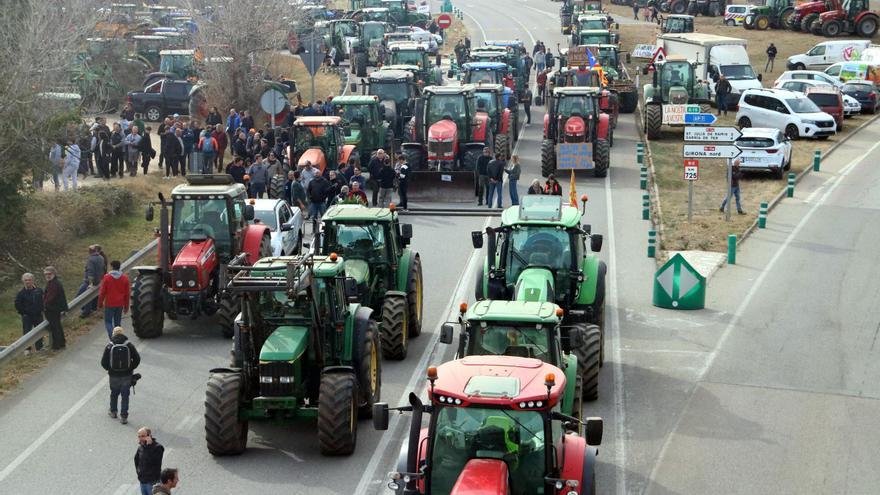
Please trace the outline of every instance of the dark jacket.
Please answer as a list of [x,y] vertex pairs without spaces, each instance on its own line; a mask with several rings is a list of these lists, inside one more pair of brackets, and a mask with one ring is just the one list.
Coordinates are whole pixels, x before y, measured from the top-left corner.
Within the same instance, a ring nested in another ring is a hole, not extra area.
[[386,162],[377,156],[373,156],[370,160],[368,166],[368,170],[370,174],[370,180],[377,180],[383,167]]
[[47,283],[44,292],[43,308],[45,313],[60,313],[68,310],[68,305],[64,289],[57,276]]
[[175,134],[170,134],[167,139],[167,144],[165,154],[170,157],[177,158],[184,156],[184,146],[182,142],[182,136],[179,140]]
[[398,178],[399,184],[407,184],[410,171],[410,167],[407,163],[403,163],[400,168],[398,172]]
[[739,183],[742,176],[742,172],[740,168],[734,165],[731,170],[731,187],[739,187]]
[[766,51],[767,56],[770,58],[774,58],[777,54],[777,50],[775,46],[769,46]]
[[[102,356],[101,363],[102,367],[108,371],[109,376],[114,377],[128,377],[132,375],[134,370],[140,365],[140,357],[135,347],[128,339],[125,335],[116,335],[111,338],[110,342],[106,345]],[[110,351],[114,344],[125,344],[129,347],[130,351],[131,364],[130,369],[123,371],[110,371]]]
[[330,197],[331,185],[329,181],[324,176],[319,175],[310,181],[307,190],[308,197],[312,203],[323,203]]
[[544,194],[561,196],[561,189],[560,185],[558,181],[551,185],[549,181],[547,181],[545,187]]
[[110,137],[110,143],[112,146],[112,154],[122,154],[123,148],[122,141],[124,137],[123,133],[119,132],[113,132]]
[[135,467],[139,482],[155,484],[159,483],[164,452],[164,447],[157,441],[153,439],[152,443],[146,445],[140,444],[134,457]]
[[247,144],[246,140],[236,138],[233,143],[232,149],[234,156],[243,157],[243,158],[248,156]]
[[248,116],[241,119],[241,125],[244,129],[249,130],[253,128],[254,128],[254,120],[252,116]]
[[140,144],[140,150],[142,154],[152,157],[154,154],[150,133],[145,131],[143,132]]
[[221,123],[222,121],[222,117],[219,113],[211,112],[208,116],[205,122],[209,125],[216,125]]
[[99,253],[93,253],[88,257],[85,269],[85,281],[92,285],[98,285],[106,272],[106,268],[104,259]]
[[244,184],[244,176],[246,172],[245,168],[242,166],[235,166],[231,164],[226,167],[225,172],[233,177],[234,181],[241,184]]
[[21,315],[25,315],[35,317],[41,317],[43,310],[43,290],[36,286],[32,289],[22,288],[17,294],[15,300],[15,310]]
[[378,174],[377,181],[379,184],[380,188],[390,189],[394,187],[394,181],[396,177],[396,174],[393,168],[389,165],[384,165],[380,170]]
[[478,175],[483,176],[488,175],[488,164],[493,160],[491,156],[485,155],[481,155],[476,162],[476,170]]
[[306,204],[306,196],[305,191],[300,181],[288,181],[285,185],[285,199],[291,207],[299,207]]
[[732,88],[728,80],[724,79],[725,80],[719,80],[715,88],[716,94],[721,95],[726,95],[731,92]]
[[157,484],[153,486],[152,493],[154,495],[171,495],[170,489],[164,487],[160,484]]
[[503,181],[503,174],[505,166],[505,162],[502,160],[493,159],[493,160],[489,162],[487,169],[489,179],[493,179],[499,182]]

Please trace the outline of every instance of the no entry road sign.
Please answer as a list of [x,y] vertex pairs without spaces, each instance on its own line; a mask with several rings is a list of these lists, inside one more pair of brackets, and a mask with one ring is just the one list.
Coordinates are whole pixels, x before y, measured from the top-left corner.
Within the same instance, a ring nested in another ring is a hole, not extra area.
[[452,23],[452,17],[447,14],[441,14],[437,19],[437,26],[442,29],[446,29],[450,27]]

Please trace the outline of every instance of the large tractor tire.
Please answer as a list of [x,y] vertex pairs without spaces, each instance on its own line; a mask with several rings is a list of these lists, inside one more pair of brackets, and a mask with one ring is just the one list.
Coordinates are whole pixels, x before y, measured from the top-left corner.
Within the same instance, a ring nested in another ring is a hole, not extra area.
[[787,7],[782,10],[779,15],[775,24],[773,27],[777,29],[788,29],[792,24],[791,20],[793,19],[794,13],[794,7]]
[[645,106],[645,131],[649,139],[657,139],[660,137],[662,124],[662,106],[655,104],[650,104]]
[[246,448],[248,433],[248,422],[240,419],[239,411],[242,398],[242,375],[238,373],[213,373],[209,378],[207,385],[205,404],[205,427],[207,447],[210,453],[215,456],[236,455],[243,453]]
[[418,337],[421,333],[423,321],[423,303],[424,299],[423,280],[423,275],[420,257],[417,253],[413,258],[408,274],[406,292],[407,292],[408,316],[408,327],[409,337]]
[[141,273],[135,278],[131,295],[131,305],[133,332],[141,339],[157,338],[162,335],[164,326],[164,316],[161,297],[162,283],[159,273]]
[[611,94],[609,97],[610,111],[609,118],[612,130],[616,128],[619,114],[620,100],[617,94]]
[[232,338],[234,334],[234,321],[240,310],[240,299],[231,297],[220,297],[219,302],[218,309],[215,315],[216,321],[224,338]]
[[408,311],[406,297],[400,294],[386,294],[381,312],[381,345],[383,356],[388,359],[399,360],[405,359],[408,349]]
[[547,177],[551,174],[554,174],[556,170],[556,164],[555,143],[549,139],[543,139],[541,146],[541,171],[543,177]]
[[505,160],[509,160],[511,156],[511,149],[509,137],[507,134],[500,134],[495,137],[494,148],[496,153],[502,153]]
[[317,434],[320,452],[324,455],[348,455],[354,451],[357,439],[358,393],[357,388],[357,382],[354,375],[350,373],[325,373],[321,378],[319,392],[318,415],[317,423],[318,429]]
[[794,31],[801,31],[801,20],[794,12],[787,20],[785,28]]
[[822,24],[821,31],[822,29],[822,35],[826,37],[834,37],[838,36],[841,32],[841,24],[838,22],[833,20]]
[[823,32],[823,23],[821,19],[816,17],[810,25],[809,32],[817,36],[821,36]]
[[620,113],[630,113],[634,112],[637,106],[638,100],[638,92],[634,88],[634,91],[630,92],[621,93],[620,98]]
[[411,147],[409,148],[405,148],[402,152],[406,159],[406,161],[412,171],[422,171],[427,170],[427,155],[425,149],[418,147]]
[[383,149],[391,156],[396,156],[395,137],[393,127],[389,126],[385,133]]
[[811,13],[803,17],[800,22],[800,30],[806,33],[811,33],[811,27],[814,21],[818,19],[819,15],[815,13]]
[[583,376],[579,373],[577,373],[575,379],[575,383],[573,403],[573,412],[572,416],[580,420],[584,419],[583,418],[584,386]]
[[575,324],[569,331],[571,351],[578,358],[578,370],[583,378],[583,398],[587,401],[595,401],[598,397],[598,382],[600,365],[601,339],[601,331],[598,326],[590,324]]
[[878,17],[871,15],[866,15],[860,20],[856,26],[855,32],[858,36],[866,38],[871,38],[878,32]]
[[367,77],[367,66],[368,66],[366,53],[357,53],[351,67],[355,67],[355,75],[358,77]]
[[608,140],[602,139],[597,139],[593,147],[594,176],[599,178],[606,177],[610,166],[610,144]]
[[771,23],[769,16],[765,15],[758,15],[755,20],[755,28],[761,31],[766,30],[770,27]]
[[[363,323],[364,327],[358,327],[355,339],[356,346],[354,359],[357,372],[359,397],[358,404],[358,418],[372,418],[372,405],[381,400],[381,366],[380,347],[378,335],[378,329],[375,321],[370,320]],[[361,323],[356,321],[356,325]]]
[[607,269],[603,262],[600,266],[600,272],[597,280],[596,295],[591,312],[591,317],[586,319],[586,323],[595,325],[600,328],[600,367],[604,366],[605,336],[605,277]]

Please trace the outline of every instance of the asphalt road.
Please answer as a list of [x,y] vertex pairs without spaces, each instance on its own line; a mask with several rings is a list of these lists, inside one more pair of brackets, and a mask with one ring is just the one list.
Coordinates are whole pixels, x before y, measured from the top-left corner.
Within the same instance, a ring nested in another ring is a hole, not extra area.
[[[589,194],[584,222],[606,237],[601,256],[609,265],[606,322],[609,354],[601,375],[599,400],[586,406],[588,414],[606,418],[598,475],[600,493],[655,494],[848,492],[875,493],[879,475],[870,453],[878,443],[875,343],[878,323],[876,251],[880,200],[870,191],[880,176],[860,159],[841,180],[834,173],[879,142],[877,125],[855,137],[816,175],[799,186],[796,201],[789,200],[771,214],[770,227],[754,236],[738,256],[739,265],[723,269],[710,283],[706,310],[693,312],[664,311],[650,306],[654,261],[646,257],[648,223],[641,220],[641,199],[635,155],[636,130],[631,117],[620,116],[608,179],[578,176],[576,192]],[[142,380],[132,400],[131,424],[124,426],[107,418],[107,384],[98,362],[106,339],[102,325],[0,404],[0,493],[60,493],[133,494],[136,490],[132,460],[137,426],[149,425],[166,448],[166,465],[181,467],[182,483],[177,493],[235,493],[249,490],[317,494],[383,493],[386,473],[394,468],[404,422],[393,418],[390,431],[380,434],[361,421],[357,451],[347,458],[320,457],[313,423],[281,426],[252,423],[248,451],[239,457],[213,458],[204,447],[203,401],[208,369],[226,363],[229,343],[198,323],[168,322],[162,339],[137,343],[143,355]],[[449,360],[453,350],[436,342],[439,327],[463,300],[471,298],[476,261],[483,255],[471,248],[469,234],[498,219],[407,216],[414,225],[414,248],[422,254],[426,289],[426,331],[413,342],[406,362],[383,362],[383,400],[395,405],[411,390],[423,391],[425,366]],[[474,43],[494,38],[565,44],[556,15],[559,4],[541,0],[460,1],[456,6],[463,9]],[[517,150],[523,162],[522,192],[539,173],[542,107],[533,107],[533,124],[524,128]]]

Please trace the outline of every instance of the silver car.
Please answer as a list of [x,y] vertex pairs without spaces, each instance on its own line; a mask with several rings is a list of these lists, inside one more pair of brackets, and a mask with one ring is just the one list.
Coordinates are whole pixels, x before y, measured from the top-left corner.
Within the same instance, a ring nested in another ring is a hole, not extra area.
[[271,243],[273,255],[278,256],[297,254],[301,253],[304,220],[302,211],[298,208],[291,208],[283,199],[252,199],[248,201],[254,206],[254,221],[267,225],[271,232]]

